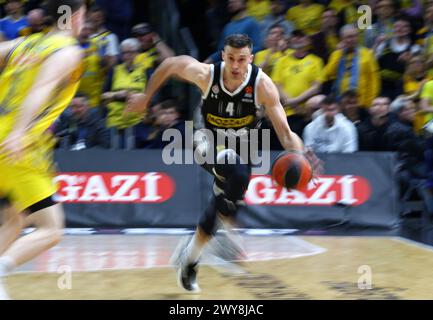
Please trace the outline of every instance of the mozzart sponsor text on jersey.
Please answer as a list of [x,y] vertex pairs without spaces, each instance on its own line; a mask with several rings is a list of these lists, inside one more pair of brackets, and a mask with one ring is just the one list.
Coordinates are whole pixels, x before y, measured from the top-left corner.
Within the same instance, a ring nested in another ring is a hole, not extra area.
[[[160,203],[170,200],[176,192],[176,180],[166,173],[162,172],[65,172],[57,175],[54,180],[58,185],[57,201],[69,203]],[[330,206],[339,203],[355,206],[365,203],[371,196],[371,187],[369,181],[362,177],[351,175],[324,175],[319,177],[304,190],[289,190],[277,186],[269,175],[252,175],[248,190],[245,196],[246,203],[250,205],[299,205]],[[200,192],[192,188],[190,192]]]

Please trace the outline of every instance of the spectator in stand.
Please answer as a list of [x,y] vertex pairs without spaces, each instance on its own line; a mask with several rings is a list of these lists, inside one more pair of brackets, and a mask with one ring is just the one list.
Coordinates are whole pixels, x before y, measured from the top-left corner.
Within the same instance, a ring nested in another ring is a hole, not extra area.
[[260,22],[268,15],[271,13],[271,7],[270,0],[247,0],[247,14],[255,19]]
[[336,11],[338,13],[347,6],[349,6],[351,3],[351,1],[347,0],[329,0],[328,3],[327,7],[331,9]]
[[315,96],[314,96],[311,98],[306,102],[306,106],[309,111],[311,115],[311,118],[309,122],[310,122],[316,118],[322,113],[321,106],[322,101],[326,98],[326,95],[320,94]]
[[103,120],[97,112],[93,112],[89,107],[87,97],[83,95],[76,95],[67,111],[62,114],[54,124],[53,134],[60,140],[64,140],[59,145],[67,146],[72,150],[78,150],[98,147],[99,148],[110,148],[110,139],[109,132],[106,128]]
[[100,56],[100,52],[96,43],[89,38],[94,33],[95,29],[94,23],[90,21],[86,21],[78,37],[79,42],[83,52],[83,58],[82,62],[83,66],[83,73],[78,91],[88,97],[89,101],[88,101],[91,108],[98,108],[101,104],[101,97],[105,79],[105,69],[103,57]]
[[343,115],[357,127],[359,123],[365,120],[368,116],[368,111],[364,108],[360,107],[359,102],[358,95],[356,90],[348,90],[342,94],[340,103],[342,112]]
[[[134,26],[132,30],[132,35],[138,39],[141,45],[140,54],[135,59],[135,64],[136,64],[144,68],[147,77],[149,78],[157,66],[166,59],[175,55],[174,51],[170,48],[150,26],[148,23],[141,23]],[[172,81],[162,87],[159,93],[156,97],[155,95],[154,101],[160,101],[161,97],[171,96],[171,91]]]
[[340,113],[340,109],[337,100],[333,95],[328,95],[321,103],[321,107],[322,113],[315,118],[312,122],[305,127],[303,135],[304,143],[306,147],[311,147],[315,153],[352,153],[358,151],[358,142],[357,131],[352,122],[351,122]]
[[296,29],[300,29],[301,30],[308,35],[311,35],[320,31],[320,19],[325,7],[322,5],[315,3],[311,0],[298,0],[299,4],[290,8],[287,12],[286,19],[294,23]]
[[392,34],[395,15],[397,11],[393,0],[381,0],[377,2],[376,6],[372,11],[377,14],[377,20],[372,26],[372,28],[366,30],[364,34],[364,45],[368,48],[372,48],[379,43],[390,38]]
[[414,131],[413,124],[416,111],[416,104],[412,99],[402,96],[394,100],[391,106],[391,110],[396,116],[396,120],[389,127],[387,134],[391,146],[391,150],[397,152],[399,164],[397,174],[400,184],[400,188],[402,195],[407,191],[413,181],[426,178],[426,169],[424,159],[425,141],[421,136],[417,136]]
[[105,22],[106,16],[105,12],[102,8],[95,6],[89,9],[88,17],[93,23],[95,27],[95,33],[91,37],[93,41],[95,41],[100,51],[100,56],[102,56],[104,60],[104,63],[108,71],[118,63],[119,50],[119,41],[117,35],[110,31],[105,27]]
[[327,64],[324,69],[324,77],[326,81],[330,81],[332,87],[331,91],[336,94],[339,100],[341,94],[347,90],[352,89],[357,90],[359,98],[359,102],[361,106],[366,107],[370,106],[373,99],[378,96],[380,89],[380,82],[379,67],[372,51],[364,47],[358,45],[358,29],[352,25],[346,25],[340,31],[343,49],[335,50],[331,55]]
[[357,23],[360,13],[358,13],[358,9],[361,5],[366,4],[367,1],[351,0],[332,0],[327,7],[330,9],[335,10],[338,18],[338,29],[347,24],[353,24]]
[[224,39],[228,36],[232,34],[245,34],[249,36],[252,40],[253,44],[253,53],[260,51],[262,46],[261,32],[260,27],[257,21],[253,18],[247,15],[246,6],[246,0],[228,0],[228,11],[231,16],[231,21],[224,27],[223,31],[220,36],[217,48],[217,51],[205,60],[205,63],[213,63],[221,61],[221,53],[224,48]]
[[416,33],[416,43],[424,48],[424,53],[430,56],[431,53],[433,53],[433,36],[432,38],[433,32],[433,5],[427,5],[424,9],[424,15],[423,19],[424,23],[423,27],[419,29]]
[[388,138],[387,132],[391,122],[390,111],[390,98],[381,96],[374,99],[372,105],[368,110],[370,116],[363,120],[357,127],[358,131],[359,151],[391,151],[391,144]]
[[28,26],[20,29],[19,34],[19,36],[29,36],[29,35],[41,32],[44,33],[48,33],[50,30],[49,26],[48,26],[44,12],[42,9],[34,9],[30,11],[29,11],[27,15],[27,18]]
[[330,54],[338,48],[340,42],[338,32],[338,19],[335,10],[331,9],[327,9],[322,13],[321,20],[321,30],[311,36],[312,41],[312,48],[311,52],[316,55],[320,57],[327,64]]
[[433,2],[431,2],[426,5],[424,16],[424,26],[416,32],[416,43],[423,47],[423,50],[426,67],[428,71],[428,75],[433,78]]
[[131,127],[137,124],[141,121],[142,117],[132,113],[124,114],[125,102],[129,94],[143,91],[147,81],[146,73],[144,67],[135,63],[135,59],[139,53],[140,48],[140,44],[138,40],[134,38],[123,40],[121,44],[122,59],[123,63],[116,66],[109,76],[105,85],[105,92],[101,98],[106,105],[108,110],[107,123],[107,127],[119,129],[121,136],[124,129]]
[[[183,148],[185,144],[185,122],[181,121],[181,117],[177,103],[173,100],[165,100],[160,105],[156,114],[155,125],[156,123],[158,129],[153,131],[148,131],[149,135],[145,137],[143,127],[140,123],[136,128],[136,132],[142,130],[138,140],[137,147],[143,147],[149,149],[162,149],[168,145],[175,147]],[[172,138],[168,141],[164,141],[163,138],[164,132],[169,129],[178,130],[174,137],[167,133]],[[181,140],[176,140],[181,137]]]
[[[159,134],[156,138],[154,148],[163,148],[170,144],[177,147],[183,148],[185,145],[185,122],[181,120],[180,108],[177,103],[173,100],[167,100],[161,103],[161,108],[158,114],[157,122],[160,126],[160,130]],[[163,136],[164,132],[169,129],[177,130],[177,135],[173,137],[170,141],[164,141]],[[181,137],[181,142],[177,140],[179,134]]]
[[163,61],[167,58],[175,55],[173,50],[164,42],[156,32],[154,32],[148,23],[142,23],[135,25],[132,29],[132,35],[138,39],[141,45],[140,54],[136,58],[135,62],[143,65],[147,69],[153,69]]
[[422,89],[420,97],[421,98],[419,115],[418,124],[419,128],[423,126],[429,121],[433,119],[433,80],[429,80],[422,88]]
[[8,15],[0,20],[0,33],[4,40],[12,40],[19,37],[19,33],[21,29],[27,27],[28,25],[27,17],[23,13],[23,5],[21,0],[8,0],[5,6],[6,14]]
[[161,103],[153,105],[149,107],[149,110],[143,120],[134,127],[135,147],[138,149],[148,148],[152,148],[154,140],[158,135],[160,126],[158,122],[158,114],[161,109]]
[[393,33],[389,39],[382,42],[375,47],[375,54],[379,64],[381,77],[381,89],[382,95],[387,96],[393,99],[397,96],[403,94],[403,76],[407,62],[409,61],[412,55],[420,52],[422,48],[418,45],[414,45],[410,36],[411,32],[410,22],[402,17],[395,20]]
[[261,68],[267,74],[271,76],[276,63],[280,58],[284,56],[283,49],[284,51],[284,37],[285,39],[284,29],[279,25],[275,25],[269,29],[269,32],[265,40],[265,45],[266,49],[258,52],[256,54],[254,57],[254,64]]
[[309,49],[311,42],[308,36],[300,30],[294,30],[290,41],[292,50],[283,57],[278,60],[275,66],[271,77],[277,86],[280,92],[281,102],[285,109],[287,116],[297,113],[304,113],[297,109],[302,107],[306,100],[315,95],[320,91],[323,80],[323,63],[321,59],[313,54],[309,53]]
[[404,94],[412,96],[413,95],[415,99],[421,94],[421,90],[426,83],[432,79],[429,75],[428,75],[424,57],[422,54],[413,54],[409,60],[406,64],[405,72],[403,76],[403,86]]
[[270,0],[270,7],[271,11],[260,23],[260,27],[262,31],[261,36],[264,40],[269,33],[271,27],[278,25],[284,29],[284,35],[290,36],[294,28],[293,24],[289,21],[285,19],[285,5],[284,0]]
[[297,134],[302,137],[306,126],[312,121],[316,114],[321,108],[321,103],[327,96],[320,94],[312,97],[307,100],[304,107],[300,108],[300,112],[290,116],[287,118],[291,129]]
[[[416,99],[420,98],[424,85],[432,79],[428,74],[424,57],[421,53],[416,55],[412,56],[408,63],[407,62],[405,73],[403,77],[403,84],[404,94]],[[426,100],[422,99],[420,105],[420,110],[416,113],[414,122],[414,126],[415,132],[420,133],[423,126],[427,123],[428,119],[428,114],[422,110],[423,107],[428,109],[428,89],[426,89],[425,94]]]

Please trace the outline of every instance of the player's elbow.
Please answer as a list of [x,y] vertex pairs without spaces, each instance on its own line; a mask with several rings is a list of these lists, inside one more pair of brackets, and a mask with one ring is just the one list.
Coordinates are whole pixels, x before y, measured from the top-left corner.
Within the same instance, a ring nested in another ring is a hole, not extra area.
[[183,69],[187,67],[190,62],[187,56],[172,56],[174,57],[169,57],[164,60],[161,66],[165,66],[164,67],[170,75],[176,75]]
[[166,58],[163,63],[170,66],[186,66],[191,62],[192,58],[188,56],[184,55],[180,55],[182,56],[171,56]]
[[169,70],[172,69],[175,63],[175,57],[169,57],[165,59],[164,59],[161,63],[159,67],[161,69]]

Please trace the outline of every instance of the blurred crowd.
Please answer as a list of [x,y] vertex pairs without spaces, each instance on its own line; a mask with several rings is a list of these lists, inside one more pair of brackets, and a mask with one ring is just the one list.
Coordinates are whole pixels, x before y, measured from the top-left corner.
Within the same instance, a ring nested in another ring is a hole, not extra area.
[[[399,165],[398,174],[403,194],[421,181],[429,180],[430,190],[433,185],[433,8],[432,0],[316,0],[176,0],[181,16],[181,23],[189,28],[200,51],[200,59],[207,63],[219,62],[225,36],[235,33],[243,33],[250,36],[254,44],[255,63],[269,75],[278,87],[288,123],[307,145],[317,152],[393,151],[397,153]],[[147,112],[144,118],[123,113],[126,98],[130,93],[143,91],[149,76],[163,60],[176,54],[146,21],[146,13],[140,9],[141,17],[137,12],[140,1],[93,0],[88,2],[89,6],[87,20],[78,40],[85,53],[83,78],[77,96],[51,129],[59,139],[59,147],[75,150],[94,147],[105,148],[162,148],[169,143],[162,139],[162,132],[169,127],[185,131],[180,102],[162,91]],[[4,41],[39,32],[49,32],[49,23],[44,16],[43,1],[0,0],[2,18],[0,22],[0,36]],[[265,113],[261,112],[263,128],[271,129],[272,149],[282,149]]]
[[[157,34],[149,23],[142,22],[147,15],[144,9],[139,13],[133,12],[136,7],[147,7],[138,1],[117,1],[93,0],[88,2],[88,9],[85,24],[77,39],[78,44],[82,47],[84,55],[83,64],[84,73],[76,97],[51,129],[58,139],[58,147],[76,150],[91,148],[163,148],[168,142],[162,141],[162,132],[167,128],[178,128],[182,130],[180,103],[163,92],[155,99],[155,103],[144,117],[136,115],[123,115],[127,95],[143,91],[150,75],[163,60],[176,54]],[[35,33],[49,33],[51,23],[44,13],[44,1],[24,0],[2,0],[0,4],[1,17],[0,24],[0,38],[3,42],[23,36],[30,36]],[[134,20],[141,22],[133,24]]]

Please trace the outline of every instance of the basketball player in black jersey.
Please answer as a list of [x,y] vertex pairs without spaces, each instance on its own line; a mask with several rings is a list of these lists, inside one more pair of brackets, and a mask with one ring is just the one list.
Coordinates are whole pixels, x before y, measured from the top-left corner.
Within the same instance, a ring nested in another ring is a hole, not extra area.
[[[270,78],[257,67],[253,65],[252,42],[246,35],[235,34],[226,38],[222,58],[223,62],[215,64],[207,64],[201,63],[189,56],[179,56],[166,59],[156,70],[150,79],[144,93],[131,96],[128,101],[127,112],[143,112],[147,107],[155,93],[168,79],[173,77],[187,81],[197,86],[203,94],[202,112],[206,128],[213,130],[221,129],[248,130],[255,127],[257,123],[256,115],[257,107],[262,106],[271,121],[281,143],[285,150],[296,150],[304,153],[304,147],[300,138],[292,132],[287,122],[285,113],[280,101],[278,90]],[[215,233],[217,218],[234,219],[235,215],[247,189],[251,170],[248,161],[240,161],[238,153],[232,150],[218,148],[216,157],[218,161],[213,165],[204,167],[215,176],[214,193],[208,208],[200,220],[194,236],[183,248],[178,259],[179,284],[188,291],[196,293],[200,290],[196,280],[197,266],[203,248]],[[319,164],[318,159],[312,153],[308,155],[314,166]],[[234,157],[236,161],[229,162],[228,159]]]

